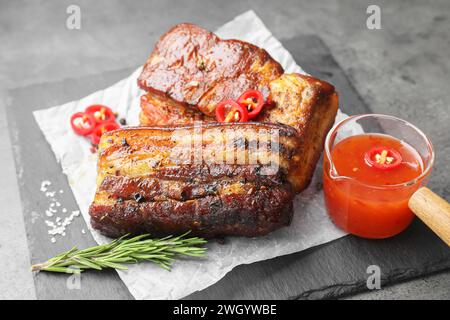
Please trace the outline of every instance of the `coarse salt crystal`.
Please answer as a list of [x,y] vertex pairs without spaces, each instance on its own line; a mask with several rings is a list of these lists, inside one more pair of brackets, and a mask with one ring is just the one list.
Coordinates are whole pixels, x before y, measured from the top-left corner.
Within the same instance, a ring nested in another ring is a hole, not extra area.
[[[45,220],[45,224],[47,225],[48,229],[48,234],[52,236],[50,240],[54,243],[56,240],[55,235],[66,236],[66,227],[72,223],[75,217],[80,215],[80,210],[73,210],[69,216],[63,217],[59,216],[53,221],[49,220]],[[45,212],[46,216],[53,217],[58,211],[57,207],[62,207],[61,203],[55,198],[55,194],[58,192],[61,194],[65,192],[61,188],[59,191],[48,191],[48,186],[52,184],[47,180],[42,182],[41,187],[41,191],[44,192],[46,197],[49,198],[49,208]],[[62,213],[66,213],[69,211],[65,208],[61,208]],[[84,229],[81,233],[85,233]]]
[[48,224],[46,225],[51,227],[55,225],[54,224],[52,221],[46,220],[45,219],[45,223]]
[[80,211],[78,210],[74,211],[72,211],[72,214],[75,216],[79,216],[80,215]]
[[47,187],[51,185],[51,182],[47,180],[43,180],[45,181],[42,181],[40,190],[43,192],[46,192],[47,191]]

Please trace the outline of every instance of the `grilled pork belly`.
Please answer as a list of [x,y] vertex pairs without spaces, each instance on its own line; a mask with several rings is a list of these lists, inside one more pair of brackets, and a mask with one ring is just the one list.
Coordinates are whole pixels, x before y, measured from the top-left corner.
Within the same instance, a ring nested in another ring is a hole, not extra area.
[[297,150],[298,160],[291,181],[296,192],[300,192],[306,188],[311,180],[318,160],[322,152],[325,138],[334,123],[338,107],[338,95],[335,91],[335,87],[326,82],[310,76],[297,74],[285,74],[270,83],[270,91],[275,107],[263,109],[256,121],[268,123],[278,123],[290,126],[296,129],[301,140],[299,149]]
[[293,197],[295,193],[290,182],[295,170],[300,138],[293,128],[281,125],[257,123],[210,123],[203,125],[164,127],[143,127],[122,129],[106,133],[102,136],[99,146],[97,189],[90,211],[92,226],[108,236],[115,237],[129,233],[134,234],[149,232],[154,235],[178,234],[190,230],[193,234],[209,238],[230,235],[251,237],[264,235],[290,223],[292,216]]
[[198,109],[208,116],[214,116],[215,105],[225,99],[237,99],[242,92],[251,89],[257,89],[261,91],[267,100],[269,96],[269,82],[283,75],[283,68],[266,51],[249,43],[237,40],[223,40],[211,32],[192,24],[180,24],[174,27],[161,37],[145,65],[141,74],[138,79],[138,85],[146,91],[164,94],[187,107]]

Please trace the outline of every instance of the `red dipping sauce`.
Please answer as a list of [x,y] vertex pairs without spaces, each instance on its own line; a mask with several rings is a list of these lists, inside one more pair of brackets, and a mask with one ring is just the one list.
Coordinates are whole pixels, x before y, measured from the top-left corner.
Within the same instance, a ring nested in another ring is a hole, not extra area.
[[331,218],[336,225],[349,233],[366,238],[386,238],[397,234],[404,230],[413,220],[414,215],[408,207],[408,201],[411,196],[422,184],[413,181],[424,173],[424,163],[419,153],[407,143],[387,135],[375,133],[355,135],[345,138],[336,143],[330,152],[324,156],[324,191],[326,207]]

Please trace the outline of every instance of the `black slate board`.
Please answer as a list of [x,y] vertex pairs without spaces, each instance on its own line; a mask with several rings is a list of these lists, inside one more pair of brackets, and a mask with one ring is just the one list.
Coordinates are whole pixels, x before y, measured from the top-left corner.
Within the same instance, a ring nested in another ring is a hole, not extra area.
[[[73,245],[82,248],[97,244],[87,230],[85,234],[80,233],[82,229],[88,230],[82,217],[75,219],[71,225],[67,228],[65,237],[55,243],[51,243],[47,227],[44,222],[47,218],[44,211],[49,207],[48,200],[40,190],[41,182],[45,180],[50,180],[53,188],[65,190],[63,194],[57,194],[58,200],[69,212],[78,208],[74,197],[68,184],[67,178],[62,172],[60,164],[56,162],[54,154],[35,121],[31,111],[57,105],[83,97],[97,90],[108,86],[130,74],[133,70],[124,70],[75,80],[66,80],[62,82],[37,85],[21,89],[17,89],[10,92],[11,104],[8,109],[8,121],[14,152],[23,212],[31,259],[32,264],[42,262],[57,254],[70,249]],[[114,270],[109,270],[100,272],[87,272],[82,274],[80,290],[74,289],[70,290],[67,286],[68,276],[59,274],[43,273],[34,276],[37,299],[133,299],[128,290]]]
[[[450,268],[450,249],[420,222],[416,220],[407,231],[391,239],[372,241],[348,236],[327,244],[294,254],[248,265],[239,266],[214,285],[202,291],[190,295],[186,299],[255,299],[335,298],[360,291],[366,290],[367,269],[368,265],[377,265],[381,268],[383,285]],[[41,181],[48,179],[65,191],[60,201],[68,208],[75,210],[76,204],[67,182],[49,147],[32,116],[31,111],[59,104],[82,97],[94,91],[112,84],[130,74],[132,70],[123,70],[95,76],[39,85],[10,91],[10,105],[8,109],[8,120],[15,156],[23,209],[32,263],[42,261],[74,245],[84,247],[95,244],[91,236],[80,232],[86,225],[80,217],[71,225],[63,242],[50,243],[43,217],[47,204],[46,199],[39,190]],[[341,108],[345,113],[354,114],[370,112],[328,50],[317,36],[300,36],[283,42],[295,59],[307,72],[333,83],[340,93]],[[66,285],[67,276],[42,273],[34,277],[38,299],[127,299],[132,297],[115,272],[88,272],[82,275],[81,290],[69,290]],[[37,213],[41,216],[35,219]]]

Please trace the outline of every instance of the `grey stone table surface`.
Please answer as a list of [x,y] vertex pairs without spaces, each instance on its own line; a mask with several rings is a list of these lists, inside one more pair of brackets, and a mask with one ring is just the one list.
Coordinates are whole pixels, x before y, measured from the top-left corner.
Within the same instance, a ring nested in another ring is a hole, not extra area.
[[[158,36],[174,24],[187,21],[196,23],[213,30],[238,14],[249,9],[254,9],[278,39],[290,39],[299,34],[316,34],[321,37],[364,100],[374,112],[395,115],[410,121],[420,127],[431,137],[437,150],[437,160],[430,184],[433,189],[448,199],[450,194],[449,172],[450,136],[450,80],[450,1],[327,1],[206,1],[75,1],[81,8],[81,30],[66,29],[67,9],[74,1],[0,1],[0,134],[7,139],[0,139],[0,164],[4,169],[0,177],[0,200],[3,204],[0,213],[0,257],[3,263],[0,269],[0,298],[36,298],[29,268],[28,251],[22,217],[14,166],[5,117],[10,90],[37,84],[77,78],[137,66],[145,60]],[[367,293],[351,297],[358,299],[387,298],[450,298],[450,272],[440,274],[393,286],[374,293]],[[381,30],[369,30],[366,25],[368,4],[378,4],[381,10]]]

